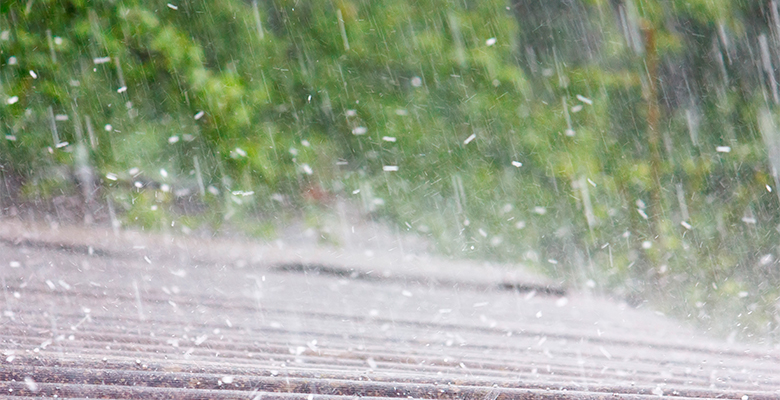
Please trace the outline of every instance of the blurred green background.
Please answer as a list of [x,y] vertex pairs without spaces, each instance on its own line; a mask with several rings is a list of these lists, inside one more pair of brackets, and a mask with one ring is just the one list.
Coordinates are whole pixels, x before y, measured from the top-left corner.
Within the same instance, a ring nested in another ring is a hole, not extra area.
[[231,230],[271,239],[288,222],[301,218],[316,226],[338,201],[348,201],[366,216],[430,238],[442,254],[525,264],[579,287],[610,293],[639,306],[646,301],[732,338],[777,339],[780,335],[779,200],[780,130],[778,126],[780,42],[780,20],[777,1],[675,0],[334,0],[311,2],[292,0],[97,1],[77,0],[11,0],[0,3],[0,198],[4,215],[24,216],[28,212],[75,215],[80,220],[189,232],[197,230],[217,234]]

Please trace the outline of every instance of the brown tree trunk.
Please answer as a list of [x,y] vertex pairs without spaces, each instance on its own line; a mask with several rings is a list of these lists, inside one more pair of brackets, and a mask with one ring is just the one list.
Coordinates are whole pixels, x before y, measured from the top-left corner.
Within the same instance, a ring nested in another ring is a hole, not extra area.
[[[647,138],[650,155],[650,166],[652,182],[650,188],[649,221],[650,225],[651,239],[656,249],[653,253],[662,256],[664,247],[659,226],[660,220],[663,216],[663,210],[661,188],[661,173],[662,162],[660,152],[661,141],[660,122],[660,109],[658,101],[658,58],[655,40],[655,29],[649,23],[645,22],[642,29],[645,41],[645,65],[647,76],[647,86],[644,93],[647,104]],[[657,261],[656,257],[648,257],[651,263]]]

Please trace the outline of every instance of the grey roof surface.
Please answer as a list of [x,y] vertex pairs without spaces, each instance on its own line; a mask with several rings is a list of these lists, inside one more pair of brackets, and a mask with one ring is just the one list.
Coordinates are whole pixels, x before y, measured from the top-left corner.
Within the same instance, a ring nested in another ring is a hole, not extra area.
[[340,399],[345,398],[529,399],[634,399],[672,396],[682,398],[780,399],[780,349],[729,343],[698,334],[674,320],[647,309],[635,309],[613,301],[570,291],[558,284],[513,267],[458,262],[404,253],[398,248],[356,251],[240,241],[212,240],[94,229],[34,227],[3,219],[0,223],[0,276],[4,288],[0,301],[0,396],[84,398]]

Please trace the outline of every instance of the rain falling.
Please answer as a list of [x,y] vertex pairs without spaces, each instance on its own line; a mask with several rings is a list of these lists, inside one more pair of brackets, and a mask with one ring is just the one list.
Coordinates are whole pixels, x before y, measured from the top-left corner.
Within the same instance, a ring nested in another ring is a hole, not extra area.
[[[495,310],[515,310],[512,305],[478,297],[476,290],[516,290],[527,320],[543,325],[578,304],[579,295],[655,314],[722,341],[774,346],[780,339],[780,5],[777,1],[539,0],[337,0],[325,2],[290,0],[106,1],[102,2],[31,0],[0,2],[0,225],[0,244],[48,250],[55,246],[74,251],[53,262],[22,250],[0,257],[6,311],[0,325],[17,317],[10,304],[27,296],[28,284],[45,293],[108,292],[113,281],[56,274],[68,265],[81,272],[112,271],[123,285],[114,305],[129,318],[151,325],[161,314],[183,322],[187,313],[210,312],[192,305],[227,294],[241,296],[243,310],[265,329],[295,332],[283,352],[293,363],[326,350],[328,329],[311,328],[305,317],[267,311],[288,283],[321,314],[303,277],[290,284],[292,273],[328,282],[311,293],[358,301],[355,292],[371,298],[363,304],[340,302],[354,320],[377,321],[376,338],[406,334],[390,304],[423,311],[430,322],[459,321],[468,309],[469,324],[516,335]],[[387,261],[439,260],[442,264],[499,267],[536,276],[546,284],[496,283],[473,271],[457,279],[444,272],[426,281],[410,267],[382,270]],[[242,326],[246,318],[228,313],[212,316],[210,330],[168,333],[163,344],[193,359]],[[42,226],[55,232],[77,232],[58,245],[22,240],[17,226]],[[100,304],[89,304],[67,328],[77,332],[97,324]],[[446,347],[467,346],[469,335],[429,328]],[[115,248],[81,240],[109,235],[113,238],[157,238]],[[438,304],[430,292],[450,283],[472,289]],[[47,390],[47,381],[22,373],[15,382],[31,394]],[[479,359],[449,358],[443,364],[475,376]],[[380,371],[389,360],[356,346],[348,348],[367,352],[359,367]],[[623,356],[606,344],[594,347],[591,356],[612,364]],[[245,378],[232,369],[213,382],[219,389],[239,385]],[[46,330],[59,331],[57,303],[47,303]],[[559,340],[551,332],[528,341],[542,352]],[[37,349],[64,352],[68,338],[54,341]],[[385,281],[392,288],[378,294],[362,285]],[[178,240],[188,243],[162,252],[154,246]],[[207,252],[209,240],[218,241],[227,254]],[[643,394],[668,395],[670,389],[653,385]],[[275,358],[272,376],[289,373]],[[201,297],[186,297],[195,279]],[[16,349],[2,359],[29,356]],[[242,274],[241,279],[222,274],[222,268]],[[549,309],[536,304],[553,295]],[[359,261],[364,268],[336,269]],[[478,397],[498,398],[489,390]],[[99,257],[120,257],[116,264]],[[532,374],[551,368],[540,364]]]

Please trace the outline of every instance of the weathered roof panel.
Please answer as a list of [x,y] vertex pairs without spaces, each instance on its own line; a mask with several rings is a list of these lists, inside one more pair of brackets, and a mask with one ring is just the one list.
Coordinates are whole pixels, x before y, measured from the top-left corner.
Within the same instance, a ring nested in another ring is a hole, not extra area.
[[678,322],[653,312],[570,290],[555,282],[504,267],[477,265],[389,252],[359,253],[325,249],[189,239],[94,230],[89,234],[67,229],[34,229],[10,222],[0,228],[0,267],[4,290],[0,308],[0,396],[79,398],[228,398],[275,399],[409,398],[444,399],[642,399],[661,396],[684,398],[780,399],[780,354],[776,348],[728,343],[698,335]]

